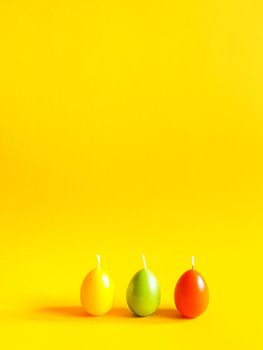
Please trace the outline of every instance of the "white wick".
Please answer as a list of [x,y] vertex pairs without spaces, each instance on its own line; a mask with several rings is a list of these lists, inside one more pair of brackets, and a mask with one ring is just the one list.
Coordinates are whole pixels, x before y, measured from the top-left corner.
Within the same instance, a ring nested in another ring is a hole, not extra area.
[[101,259],[100,255],[96,255],[97,259],[97,265],[99,269],[101,266]]
[[192,269],[194,269],[195,265],[195,258],[196,257],[192,256]]
[[144,267],[144,269],[147,269],[145,256],[146,255],[142,254],[142,258]]

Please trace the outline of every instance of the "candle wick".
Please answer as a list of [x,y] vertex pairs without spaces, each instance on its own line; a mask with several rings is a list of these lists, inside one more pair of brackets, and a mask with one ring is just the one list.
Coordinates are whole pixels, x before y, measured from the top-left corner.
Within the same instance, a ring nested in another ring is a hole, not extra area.
[[194,270],[195,264],[195,258],[196,257],[192,256],[192,270]]
[[142,258],[144,267],[144,269],[147,269],[145,256],[146,255],[142,254]]
[[101,260],[100,255],[96,255],[97,259],[97,264],[99,269],[101,266]]

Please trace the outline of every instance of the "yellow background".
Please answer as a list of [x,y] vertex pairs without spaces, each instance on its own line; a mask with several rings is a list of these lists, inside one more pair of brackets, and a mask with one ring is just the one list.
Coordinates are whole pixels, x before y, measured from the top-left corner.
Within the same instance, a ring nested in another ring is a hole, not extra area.
[[[0,345],[1,349],[156,348],[164,347],[188,349],[257,349],[262,347],[262,200],[263,102],[262,93],[263,71],[263,6],[260,0],[139,1],[59,0],[32,1],[2,0],[0,6],[0,192],[0,272]],[[110,272],[116,283],[117,291],[115,309],[107,316],[100,318],[83,317],[79,304],[79,288],[85,274],[95,266],[97,253],[101,254],[103,266]],[[177,317],[173,305],[173,290],[178,277],[190,267],[192,254],[196,255],[196,268],[204,275],[210,288],[211,299],[209,308],[203,316],[194,320],[184,320]],[[153,317],[143,319],[131,318],[125,302],[126,287],[131,277],[142,265],[140,256],[144,251],[149,267],[158,276],[162,289],[161,310]]]

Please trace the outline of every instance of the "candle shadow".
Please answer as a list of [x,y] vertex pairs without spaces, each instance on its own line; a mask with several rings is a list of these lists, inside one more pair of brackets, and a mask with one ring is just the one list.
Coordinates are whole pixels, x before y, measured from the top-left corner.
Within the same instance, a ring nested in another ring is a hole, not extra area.
[[133,318],[135,317],[128,308],[122,307],[114,307],[107,315],[108,317],[127,318]]
[[87,313],[79,306],[48,306],[36,309],[34,313],[37,319],[46,320],[70,320],[75,319],[84,320],[88,320],[101,323],[102,322],[112,322],[110,321],[122,322],[126,319],[135,320],[141,320],[141,322],[158,323],[163,323],[181,321],[185,320],[175,309],[171,308],[160,308],[155,314],[148,317],[137,317],[126,307],[117,307],[113,308],[110,312],[105,315],[100,317],[96,317],[92,316]]
[[56,318],[65,319],[88,319],[97,320],[101,322],[101,320],[107,320],[115,318],[116,319],[126,318],[130,318],[134,317],[132,313],[126,308],[122,307],[117,307],[113,308],[110,312],[103,316],[99,317],[94,316],[90,315],[84,311],[82,307],[78,306],[48,306],[46,307],[42,307],[34,310],[35,314],[38,318],[47,319],[58,319]]
[[86,313],[85,312],[81,307],[77,306],[52,306],[50,307],[43,307],[36,310],[35,310],[37,314],[47,316],[57,316],[73,318],[79,318],[92,317]]
[[185,320],[185,319],[176,309],[170,308],[162,308],[158,309],[155,315],[159,318],[171,319],[175,320],[173,319],[181,320]]

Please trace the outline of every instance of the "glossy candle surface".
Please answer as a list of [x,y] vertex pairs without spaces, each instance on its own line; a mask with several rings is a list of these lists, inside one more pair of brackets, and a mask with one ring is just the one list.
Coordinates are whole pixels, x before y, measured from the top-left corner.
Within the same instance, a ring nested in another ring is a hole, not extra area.
[[100,267],[100,260],[98,256],[98,267],[89,272],[89,273],[85,278],[82,284],[80,293],[81,301],[82,306],[87,313],[94,316],[100,316],[106,314],[112,308],[114,300],[115,291],[114,284],[110,276],[105,270]]
[[132,312],[137,316],[143,317],[148,316],[154,313],[158,309],[160,302],[161,295],[159,283],[156,277],[146,266],[144,256],[144,268],[136,273],[132,279],[128,287],[126,296],[128,305]]
[[201,274],[194,269],[194,259],[193,262],[193,266],[191,270],[187,271],[182,275],[177,283],[175,290],[174,295],[175,304],[179,312],[185,317],[190,318],[194,318],[202,314],[206,309],[208,305],[209,301],[209,293],[207,285],[204,279]]

